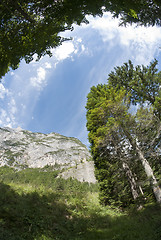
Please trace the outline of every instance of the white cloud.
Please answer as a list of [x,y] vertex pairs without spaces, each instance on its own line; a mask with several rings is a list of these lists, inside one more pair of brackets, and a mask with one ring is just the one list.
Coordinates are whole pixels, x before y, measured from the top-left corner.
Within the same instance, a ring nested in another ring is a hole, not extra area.
[[85,46],[83,45],[81,45],[82,52],[86,51],[85,50]]
[[[110,13],[105,13],[103,18],[96,17],[98,18],[90,18],[90,22],[89,26],[83,26],[87,28],[90,27],[98,32],[98,33],[101,37],[104,43],[107,43],[107,49],[110,50],[115,47],[121,47],[125,50],[125,54],[129,55],[130,57],[135,63],[140,64],[147,64],[153,59],[155,54],[160,51],[159,50],[159,46],[161,41],[161,28],[156,26],[152,27],[148,27],[132,25],[126,26],[128,27],[119,26],[119,19],[113,19]],[[131,52],[131,57],[130,55]]]
[[[0,115],[0,125],[15,127],[20,126],[25,128],[29,123],[38,121],[36,114],[34,111],[39,104],[39,98],[41,101],[41,93],[45,86],[50,83],[51,76],[57,90],[59,85],[57,82],[59,81],[55,66],[60,63],[62,68],[62,76],[64,64],[62,64],[65,59],[78,61],[74,65],[78,71],[78,82],[81,75],[81,83],[79,83],[79,92],[83,91],[82,95],[78,95],[78,106],[71,118],[69,112],[69,116],[62,116],[62,119],[69,118],[68,125],[64,124],[64,134],[72,135],[78,137],[86,143],[87,133],[85,127],[85,112],[84,107],[87,93],[92,85],[106,81],[108,73],[112,70],[114,66],[121,64],[129,59],[133,61],[134,64],[148,64],[156,55],[158,46],[161,41],[161,28],[153,27],[146,28],[130,26],[126,28],[124,27],[118,27],[119,22],[118,19],[112,19],[110,14],[106,14],[101,18],[98,17],[94,18],[90,17],[90,23],[81,27],[76,26],[74,31],[65,33],[65,37],[73,36],[73,40],[65,42],[59,47],[52,50],[53,56],[51,59],[47,55],[38,62],[33,61],[28,65],[20,63],[20,68],[8,75],[10,78],[7,85],[0,83],[0,98],[1,102]],[[46,118],[51,118],[54,114],[57,122],[57,117],[60,113],[60,109],[58,101],[53,101],[53,105],[58,105],[57,108],[52,107],[50,112]],[[70,81],[71,85],[71,99],[72,91],[72,83],[77,81],[71,77]],[[44,93],[44,101],[49,101],[49,99],[45,99],[46,95]],[[79,100],[83,104],[79,106]],[[43,122],[44,126],[47,122]]]
[[52,68],[51,63],[47,62],[45,62],[45,68],[47,69],[51,69]]
[[14,115],[14,113],[15,115],[18,110],[16,106],[16,103],[14,98],[11,98],[10,102],[8,103],[9,109],[10,114]]
[[8,94],[8,90],[6,89],[2,83],[0,83],[0,99],[4,99],[4,97]]
[[74,44],[71,42],[64,42],[63,44],[56,49],[53,50],[53,54],[56,58],[58,61],[64,60],[65,59],[69,57],[70,57],[71,54],[75,51]]
[[161,31],[160,27],[155,26],[153,27],[146,27],[142,26],[130,25],[126,27],[122,26],[119,26],[119,19],[115,18],[116,19],[113,19],[110,13],[105,13],[103,18],[90,18],[90,25],[93,29],[97,30],[102,37],[103,41],[105,41],[105,42],[110,40],[119,41],[119,43],[123,45],[128,46],[131,44],[131,41],[141,42],[152,43],[157,41],[161,39]]
[[86,49],[83,43],[82,44],[82,39],[80,37],[76,37],[76,36],[72,38],[74,39],[66,42],[63,42],[62,45],[57,48],[52,50],[52,52],[55,62],[54,64],[56,68],[56,65],[60,62],[61,62],[66,59],[69,58],[73,61],[74,54],[75,55],[80,56]]
[[7,110],[9,109],[0,109],[0,124],[1,126],[12,127],[10,128],[14,127],[15,123],[15,116],[11,113]]
[[35,77],[31,77],[30,80],[31,85],[36,88],[36,89],[40,91],[40,89],[41,91],[43,87],[46,86],[47,82],[46,81],[46,70],[44,68],[40,67],[37,69],[37,76]]
[[81,40],[83,39],[79,38],[78,37],[77,42],[81,43],[83,41]]

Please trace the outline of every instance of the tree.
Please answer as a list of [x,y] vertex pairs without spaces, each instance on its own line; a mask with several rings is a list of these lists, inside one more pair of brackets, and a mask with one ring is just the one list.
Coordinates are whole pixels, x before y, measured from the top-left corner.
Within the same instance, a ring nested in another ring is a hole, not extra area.
[[[110,204],[114,203],[121,206],[126,206],[131,203],[139,197],[140,193],[140,189],[136,181],[136,174],[134,174],[131,168],[133,156],[127,147],[127,141],[119,124],[117,120],[112,113],[113,109],[117,109],[118,105],[125,93],[124,91],[116,92],[113,88],[109,89],[107,85],[98,85],[96,88],[92,87],[91,91],[88,96],[87,107],[87,128],[89,131],[89,139],[91,143],[91,150],[94,158],[96,170],[96,176],[100,184],[100,191],[101,189],[100,197],[101,201],[105,204]],[[120,112],[124,110],[120,108],[118,111]],[[115,98],[115,102],[111,99]]]
[[[64,39],[57,35],[61,32],[71,27],[65,25],[65,20],[61,19],[59,20],[55,13],[56,13],[58,6],[55,1],[48,1],[44,2],[34,1],[0,1],[0,21],[1,25],[0,40],[0,57],[0,73],[2,77],[9,69],[9,67],[16,69],[23,57],[27,63],[33,60],[33,55],[37,53],[37,60],[39,60],[43,55],[47,54],[51,55],[50,48],[56,47],[60,45]],[[52,7],[53,15],[51,12],[49,2],[53,2]]]
[[121,12],[121,25],[127,25],[128,23],[133,24],[131,23],[136,23],[140,25],[149,26],[154,26],[155,24],[160,26],[161,24],[160,16],[161,12],[161,4],[160,0],[144,0],[140,1],[134,1],[135,3],[129,10],[129,12],[125,10],[122,14]]
[[[150,184],[157,202],[161,203],[161,190],[157,179],[151,166],[151,164],[160,159],[160,142],[161,138],[160,109],[157,104],[160,100],[160,73],[157,73],[156,65],[156,61],[149,65],[149,67],[139,66],[134,68],[131,62],[125,64],[121,67],[117,67],[109,76],[107,85],[100,85],[96,88],[92,88],[88,96],[87,107],[87,128],[89,132],[89,140],[91,144],[91,150],[94,157],[96,167],[98,174],[102,175],[98,163],[103,161],[101,156],[108,153],[108,156],[104,159],[111,162],[111,158],[117,158],[120,163],[120,166],[127,176],[132,194],[134,199],[138,198],[143,192],[138,183],[145,177],[150,181]],[[132,106],[137,104],[136,113],[130,113]],[[144,176],[140,168],[141,164],[145,173]],[[101,145],[104,147],[103,153]],[[98,180],[102,178],[99,176]],[[100,180],[104,181],[105,179]]]
[[[115,72],[112,72],[109,76],[109,86],[117,86],[117,90],[123,87],[126,89],[126,93],[130,95],[130,102],[135,105],[139,104],[143,107],[139,110],[142,114],[142,123],[143,121],[143,115],[146,120],[147,124],[146,125],[144,119],[144,130],[142,130],[142,136],[147,136],[146,142],[144,141],[141,148],[138,145],[134,139],[128,134],[128,130],[126,133],[128,136],[130,142],[136,150],[143,165],[146,173],[150,181],[155,195],[158,202],[161,202],[161,193],[156,179],[150,166],[146,158],[144,153],[152,158],[160,156],[160,151],[161,129],[161,110],[160,106],[161,100],[161,72],[158,72],[157,67],[156,69],[157,61],[155,60],[148,66],[137,66],[134,68],[131,62],[125,64],[121,67],[115,68]],[[137,133],[137,139],[141,141],[140,134],[140,129]],[[145,105],[149,106],[144,109]],[[148,116],[148,122],[146,116]]]
[[54,48],[60,45],[65,39],[60,36],[60,33],[66,30],[73,30],[73,22],[79,25],[82,23],[88,23],[85,15],[102,16],[104,12],[111,12],[114,17],[121,16],[123,24],[137,22],[146,25],[152,25],[156,24],[161,25],[160,18],[160,1],[154,0],[124,0],[126,1],[114,0],[110,1],[106,0],[43,0],[39,1],[33,0],[0,0],[0,25],[1,29],[0,34],[0,77],[4,76],[7,71],[11,68],[16,69],[23,58],[28,64],[33,58],[34,54],[37,54],[37,60],[38,60],[47,53],[51,56],[51,48]]

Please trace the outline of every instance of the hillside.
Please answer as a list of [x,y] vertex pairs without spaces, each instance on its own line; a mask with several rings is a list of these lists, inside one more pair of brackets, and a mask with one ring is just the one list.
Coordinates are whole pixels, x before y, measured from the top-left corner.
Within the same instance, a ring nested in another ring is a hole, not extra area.
[[27,169],[18,171],[8,167],[0,167],[0,239],[5,240],[126,240],[157,240],[161,238],[161,222],[160,207],[152,204],[139,211],[122,212],[119,210],[101,206],[98,201],[98,186],[95,184],[81,183],[77,180],[57,178],[58,172],[48,169]]
[[12,167],[16,169],[35,168],[42,168],[46,166],[52,166],[54,169],[61,170],[60,175],[64,178],[72,177],[76,178],[80,181],[92,182],[96,182],[94,174],[94,165],[92,160],[91,162],[91,156],[86,146],[79,141],[78,139],[70,137],[66,137],[62,135],[55,133],[46,134],[40,133],[35,133],[21,129],[21,128],[14,129],[8,128],[0,128],[0,166],[4,166],[6,165]]
[[101,206],[98,199],[99,191],[99,187],[94,176],[94,168],[89,151],[80,141],[74,138],[70,138],[54,133],[48,134],[34,133],[20,129],[0,128],[0,215],[0,240],[126,240],[157,240],[161,238],[161,223],[160,206],[152,203],[146,206],[140,211],[130,208],[126,211],[112,206]]

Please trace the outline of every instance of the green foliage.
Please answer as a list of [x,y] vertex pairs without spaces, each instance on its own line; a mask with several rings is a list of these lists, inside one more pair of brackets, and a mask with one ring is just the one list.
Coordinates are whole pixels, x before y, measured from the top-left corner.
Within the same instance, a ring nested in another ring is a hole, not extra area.
[[[135,105],[138,104],[143,104],[147,102],[150,104],[154,105],[158,105],[157,102],[159,101],[161,92],[160,93],[161,76],[161,72],[158,72],[157,65],[157,60],[152,61],[148,67],[141,65],[143,66],[137,65],[139,66],[134,67],[131,61],[127,63],[120,67],[115,67],[114,70],[109,75],[108,82],[109,80],[109,85],[115,88],[119,89],[124,87],[126,89],[126,93],[129,94],[131,103]],[[157,111],[157,106],[156,109]]]
[[[129,117],[126,114],[126,107],[120,105],[120,101],[126,101],[125,97],[125,93],[124,89],[116,90],[110,88],[106,85],[98,85],[96,88],[92,87],[91,91],[88,96],[87,107],[87,128],[89,132],[89,140],[91,144],[91,149],[94,159],[96,170],[96,176],[100,184],[100,201],[106,205],[109,204],[113,204],[124,207],[128,206],[132,202],[132,198],[131,194],[129,190],[128,183],[125,173],[121,166],[121,162],[119,158],[115,152],[115,142],[117,145],[120,139],[121,142],[119,134],[117,139],[117,131],[122,134],[119,129],[119,124],[120,120],[116,116]],[[128,107],[128,100],[127,105]]]
[[129,23],[131,24],[134,23],[140,24],[146,26],[150,26],[150,25],[154,26],[155,24],[160,26],[161,24],[160,20],[161,8],[161,2],[158,0],[143,0],[141,1],[135,0],[131,1],[130,0],[131,7],[132,5],[131,9],[127,10],[126,8],[122,13],[121,11],[121,24],[123,24],[125,25]]
[[[0,170],[0,220],[0,239],[7,240],[80,240],[106,240],[116,239],[121,240],[127,239],[130,240],[159,240],[161,233],[160,220],[161,222],[160,206],[154,205],[150,205],[138,212],[134,210],[123,214],[116,209],[101,206],[98,201],[97,186],[92,184],[85,183],[81,183],[75,180],[70,179],[66,180],[52,177],[49,184],[48,175],[46,175],[47,184],[44,180],[44,169],[29,169],[18,172],[12,168],[6,167],[1,167]],[[51,178],[51,169],[48,172]],[[12,174],[12,180],[10,176]],[[34,178],[35,174],[36,182]]]
[[146,25],[152,25],[156,24],[160,25],[160,9],[161,5],[159,1],[143,0],[142,1],[136,0],[125,0],[127,1],[114,0],[110,1],[106,0],[78,0],[50,1],[43,0],[39,1],[31,0],[18,0],[14,1],[8,0],[1,0],[0,5],[0,25],[1,29],[0,36],[0,78],[8,72],[10,68],[14,69],[18,68],[20,62],[23,58],[28,63],[32,61],[35,53],[38,61],[43,56],[47,54],[51,56],[51,49],[61,45],[63,41],[67,40],[60,36],[60,33],[66,30],[72,30],[74,23],[79,25],[82,23],[88,23],[86,17],[87,15],[98,16],[102,16],[104,12],[111,12],[115,18],[121,15],[123,24],[137,22]]
[[[152,62],[149,67],[141,66],[134,67],[131,61],[120,67],[116,67],[109,75],[108,84],[100,85],[96,87],[92,87],[90,92],[87,97],[87,129],[89,132],[89,139],[91,146],[91,151],[94,159],[96,171],[96,176],[100,184],[100,198],[103,203],[108,204],[114,204],[122,207],[133,203],[133,198],[138,200],[143,199],[152,200],[152,194],[146,180],[150,181],[150,171],[156,175],[158,182],[161,176],[159,172],[160,163],[160,147],[161,141],[160,132],[161,128],[160,115],[160,110],[158,102],[160,98],[160,88],[161,82],[160,73],[156,68],[157,61]],[[141,156],[145,157],[148,164],[148,172],[145,168]],[[142,196],[142,192],[140,187],[142,187],[145,197]],[[152,166],[153,170],[149,170]],[[151,179],[155,177],[151,175]],[[131,110],[134,106],[134,111]]]

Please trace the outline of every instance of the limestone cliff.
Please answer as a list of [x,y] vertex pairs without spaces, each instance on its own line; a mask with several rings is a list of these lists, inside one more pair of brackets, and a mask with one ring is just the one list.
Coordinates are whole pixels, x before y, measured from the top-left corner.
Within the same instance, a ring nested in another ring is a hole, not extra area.
[[66,137],[56,133],[45,134],[39,133],[34,133],[29,131],[23,130],[20,128],[15,129],[7,128],[0,128],[0,166],[7,165],[18,169],[27,168],[42,168],[48,165],[54,166],[55,169],[61,169],[61,176],[65,178],[71,177],[76,178],[80,181],[95,182],[93,162],[91,160],[91,156],[86,146],[81,143],[77,138]]

